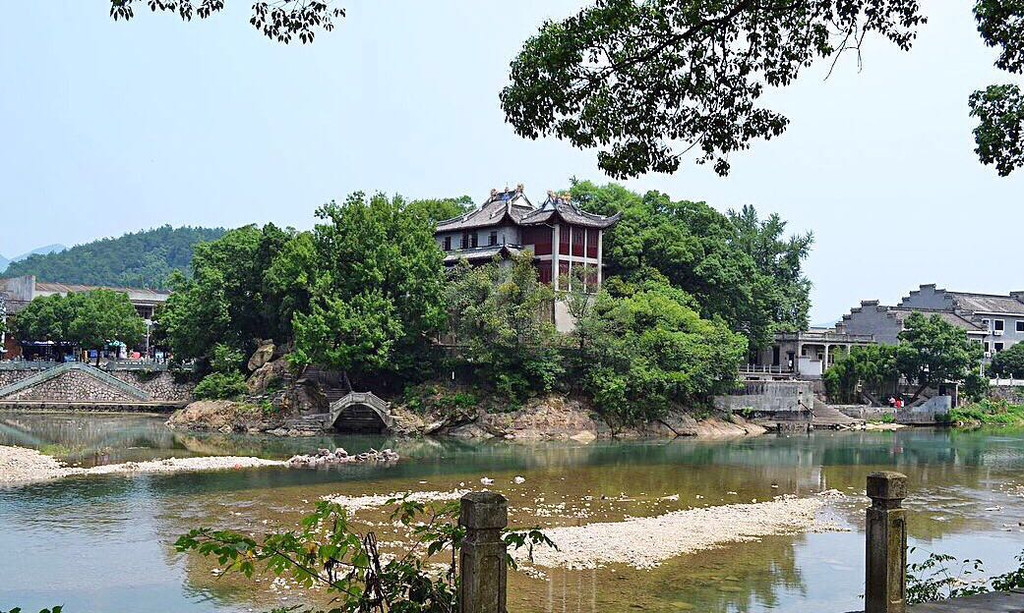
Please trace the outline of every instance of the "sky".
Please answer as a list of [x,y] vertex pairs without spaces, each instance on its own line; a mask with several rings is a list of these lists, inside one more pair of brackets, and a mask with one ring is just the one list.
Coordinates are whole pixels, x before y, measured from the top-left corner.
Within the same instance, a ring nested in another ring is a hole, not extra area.
[[[165,224],[232,227],[269,221],[302,229],[312,227],[317,206],[355,191],[399,193],[410,198],[470,195],[480,202],[492,188],[523,184],[535,202],[548,190],[566,188],[571,177],[607,182],[596,166],[596,154],[554,139],[531,141],[518,138],[505,121],[497,100],[513,56],[545,20],[570,15],[583,0],[473,0],[345,2],[349,16],[311,45],[279,45],[249,27],[250,1],[228,0],[225,11],[210,20],[186,24],[172,16],[142,12],[130,23],[110,21],[104,0],[9,3],[0,24],[0,254],[10,257],[53,242],[70,245]],[[673,175],[649,175],[624,183],[634,191],[661,190],[678,199],[701,200],[722,211],[752,203],[763,214],[778,212],[795,232],[813,231],[816,243],[805,268],[813,284],[811,321],[829,323],[866,298],[892,303],[922,283],[953,289],[1001,293],[1024,288],[1024,277],[1012,266],[1020,251],[1015,238],[1024,224],[1024,170],[1006,179],[976,161],[967,101],[973,89],[1014,79],[991,68],[996,53],[979,40],[967,2],[925,1],[929,21],[907,54],[878,38],[866,41],[861,68],[849,54],[827,81],[825,64],[810,68],[794,86],[769,94],[767,103],[792,119],[786,134],[732,157],[732,174],[721,179],[709,167],[688,165]]]

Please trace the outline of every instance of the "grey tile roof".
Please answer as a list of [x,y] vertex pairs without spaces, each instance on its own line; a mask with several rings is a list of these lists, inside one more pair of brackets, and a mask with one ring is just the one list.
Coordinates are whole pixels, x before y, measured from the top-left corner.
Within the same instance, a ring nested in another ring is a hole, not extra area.
[[463,259],[470,261],[490,260],[500,254],[504,256],[521,254],[522,250],[519,246],[505,245],[494,245],[461,250],[445,253],[444,263],[451,264]]
[[1001,313],[1019,315],[1024,315],[1024,303],[1010,296],[961,292],[948,292],[953,298],[959,308],[977,313]]
[[606,228],[617,222],[621,215],[606,217],[583,211],[565,197],[558,196],[551,192],[541,207],[537,208],[526,198],[521,186],[515,190],[493,191],[488,200],[478,208],[459,217],[439,222],[436,231],[440,233],[466,230],[499,225],[507,220],[516,225],[536,225],[550,222],[556,214],[568,223],[593,228]]
[[969,332],[983,332],[987,330],[980,325],[961,316],[947,311],[932,311],[925,309],[916,309],[896,307],[889,307],[889,312],[893,314],[901,324],[907,318],[914,312],[918,312],[925,316],[938,315],[945,321]]

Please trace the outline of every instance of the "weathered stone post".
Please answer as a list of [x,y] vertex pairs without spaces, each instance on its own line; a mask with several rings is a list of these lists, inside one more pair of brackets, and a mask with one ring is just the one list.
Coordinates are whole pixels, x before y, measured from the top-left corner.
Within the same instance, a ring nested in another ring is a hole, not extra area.
[[906,510],[900,506],[907,493],[907,476],[896,472],[884,471],[870,474],[867,478],[867,493],[872,502],[866,513],[866,564],[865,613],[905,613],[907,609],[906,600],[906,561],[907,545]]
[[507,568],[506,563],[506,546],[500,535],[508,520],[507,500],[501,495],[491,492],[473,492],[462,497],[459,524],[466,528],[466,535],[462,545],[460,557],[461,587],[461,613],[506,613]]

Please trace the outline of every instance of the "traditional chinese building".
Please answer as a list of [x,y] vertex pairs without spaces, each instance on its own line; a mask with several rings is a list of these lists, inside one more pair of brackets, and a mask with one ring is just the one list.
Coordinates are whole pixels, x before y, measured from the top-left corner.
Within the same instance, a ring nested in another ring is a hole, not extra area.
[[[573,203],[569,196],[548,192],[547,198],[538,208],[527,198],[521,184],[516,189],[492,190],[487,200],[477,208],[458,217],[439,222],[435,236],[444,253],[446,265],[453,265],[463,258],[473,264],[484,264],[498,258],[531,251],[539,280],[557,290],[564,281],[582,276],[586,281],[588,291],[596,291],[603,279],[603,232],[618,221],[620,214],[609,217],[593,214],[582,210]],[[563,305],[556,301],[552,311],[556,326],[564,330],[574,326]],[[583,273],[575,272],[582,267]]]

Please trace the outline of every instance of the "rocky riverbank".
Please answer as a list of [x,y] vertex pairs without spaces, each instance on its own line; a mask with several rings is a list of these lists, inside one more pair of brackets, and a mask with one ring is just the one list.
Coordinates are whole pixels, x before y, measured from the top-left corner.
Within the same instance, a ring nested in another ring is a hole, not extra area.
[[[402,436],[447,436],[466,439],[494,438],[521,441],[572,440],[583,442],[600,439],[645,439],[687,437],[707,439],[753,436],[764,434],[766,429],[735,414],[697,417],[683,410],[671,411],[660,419],[637,426],[617,427],[610,424],[581,400],[552,395],[532,400],[514,410],[506,411],[490,406],[478,406],[470,409],[416,412],[396,403],[391,410],[395,424],[391,433]],[[314,436],[320,432],[287,426],[292,413],[267,412],[246,403],[222,400],[195,402],[174,413],[166,423],[172,430],[231,433],[265,433],[281,436]]]
[[638,439],[688,437],[708,439],[762,435],[767,430],[736,415],[707,416],[700,419],[682,410],[671,411],[660,419],[637,426],[615,428],[581,400],[552,395],[531,400],[522,407],[510,412],[494,412],[479,408],[467,411],[454,411],[440,414],[428,412],[420,415],[399,407],[393,409],[397,431],[402,434],[419,435],[444,435],[460,438],[497,438],[526,441],[553,440]]

